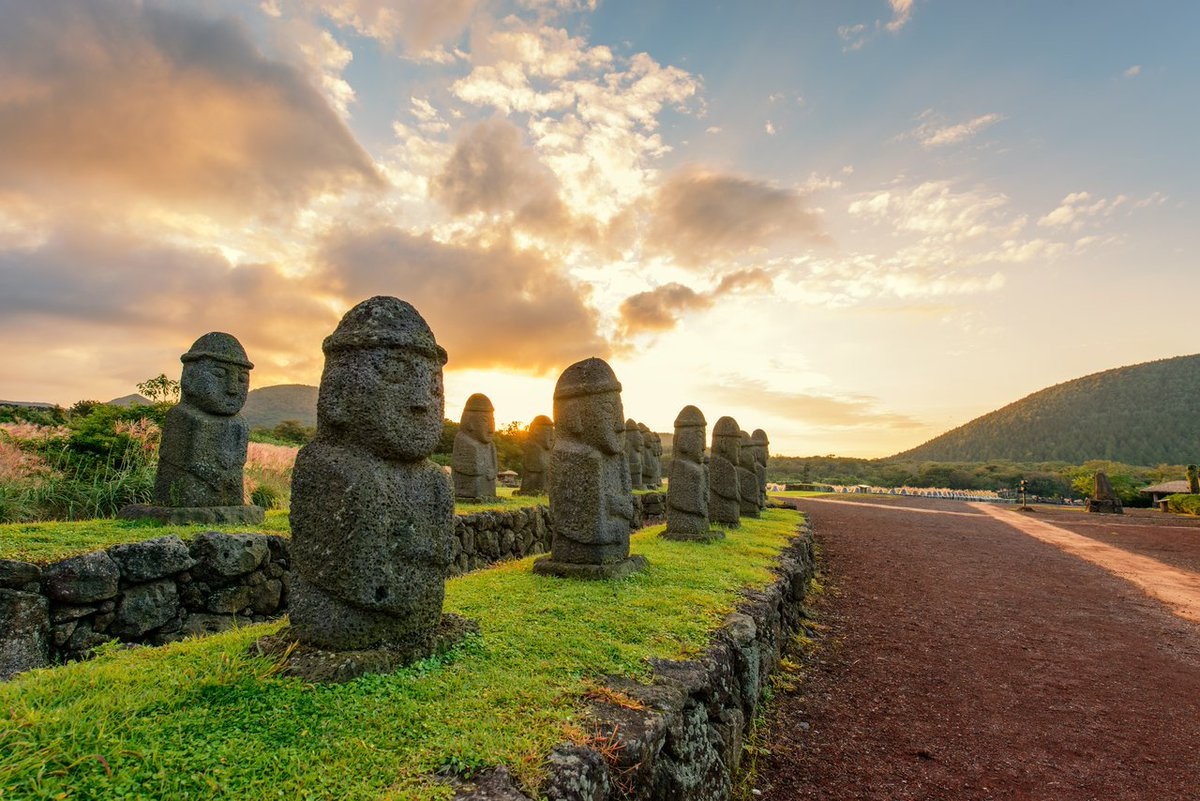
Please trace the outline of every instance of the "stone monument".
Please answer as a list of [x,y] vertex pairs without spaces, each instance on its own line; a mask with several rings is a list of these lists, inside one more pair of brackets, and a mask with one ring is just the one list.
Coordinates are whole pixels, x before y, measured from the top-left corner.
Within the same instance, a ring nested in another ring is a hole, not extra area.
[[669,478],[666,511],[666,528],[661,536],[667,539],[697,541],[708,541],[724,537],[724,531],[710,528],[708,512],[709,497],[708,468],[704,460],[706,445],[706,422],[701,411],[696,406],[684,406],[675,421],[673,452]]
[[262,523],[265,510],[244,503],[244,467],[246,459],[249,427],[240,413],[248,394],[249,372],[253,367],[238,339],[226,333],[210,332],[197,339],[188,352],[182,355],[181,401],[168,412],[163,426],[154,492],[154,506],[136,505],[123,508],[118,515],[126,519],[153,518],[170,524],[203,523]]
[[462,500],[484,500],[496,498],[496,483],[498,468],[496,448],[493,437],[495,429],[493,404],[486,395],[476,393],[469,397],[464,408],[459,429],[454,440],[452,454],[452,473],[455,497]]
[[766,432],[760,428],[751,433],[751,441],[754,446],[753,451],[756,463],[756,474],[759,485],[759,509],[765,509],[767,505],[767,465],[769,457],[769,442]]
[[738,467],[737,467],[740,513],[741,517],[756,518],[760,516],[759,497],[759,487],[756,469],[756,463],[753,444],[748,432],[740,431],[739,436]]
[[630,475],[622,445],[623,426],[622,419],[621,387],[608,363],[597,357],[571,364],[558,379],[554,394],[555,443],[552,454],[549,481],[549,497],[553,534],[550,555],[534,562],[535,573],[575,578],[602,579],[623,577],[648,566],[644,557],[629,555],[630,529],[634,514]]
[[662,478],[661,455],[662,451],[661,438],[647,426],[642,423],[638,423],[638,427],[641,434],[643,443],[642,456],[642,489],[651,490],[657,492],[661,490]]
[[741,442],[739,426],[734,418],[727,416],[720,418],[714,426],[711,457],[709,467],[709,518],[714,523],[728,527],[737,527],[740,523],[740,498],[738,468]]
[[523,453],[524,469],[520,488],[516,494],[529,496],[546,495],[548,487],[548,476],[554,439],[554,422],[546,415],[539,415],[531,422],[524,446]]
[[319,390],[317,436],[299,452],[293,474],[291,509],[293,575],[290,598],[290,628],[257,644],[260,653],[288,656],[288,671],[317,681],[343,681],[370,672],[387,672],[448,648],[475,624],[442,612],[445,575],[451,561],[454,503],[449,479],[438,465],[428,459],[440,439],[444,409],[442,368],[448,358],[422,317],[410,304],[393,297],[376,296],[352,308],[322,345],[326,359]]
[[632,489],[638,490],[643,489],[643,470],[644,440],[638,424],[632,419],[627,419],[624,425],[624,450]]
[[1105,472],[1096,472],[1094,480],[1094,489],[1092,497],[1087,501],[1086,512],[1091,513],[1123,514],[1122,502],[1115,492]]

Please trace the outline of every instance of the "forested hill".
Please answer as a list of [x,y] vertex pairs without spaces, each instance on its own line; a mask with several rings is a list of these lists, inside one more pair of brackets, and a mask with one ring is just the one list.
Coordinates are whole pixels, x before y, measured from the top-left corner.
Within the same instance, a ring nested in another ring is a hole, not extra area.
[[268,386],[250,391],[242,413],[251,427],[272,428],[287,420],[294,420],[311,427],[316,425],[316,407],[318,388],[314,386],[295,384]]
[[1046,388],[950,431],[920,446],[892,457],[898,460],[939,461],[1063,461],[1077,464],[1097,458],[1139,465],[1200,463],[1200,355],[1189,355],[1108,370]]

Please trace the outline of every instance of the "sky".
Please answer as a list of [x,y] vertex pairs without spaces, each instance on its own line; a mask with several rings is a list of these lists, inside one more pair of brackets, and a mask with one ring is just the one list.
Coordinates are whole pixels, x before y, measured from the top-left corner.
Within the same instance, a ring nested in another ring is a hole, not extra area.
[[1108,368],[1200,351],[1192,337],[1200,286],[1196,132],[1200,127],[1200,3],[884,0],[714,2],[629,0],[0,0],[0,399],[62,403],[125,396],[149,376],[179,374],[179,355],[207,330],[234,333],[256,364],[250,384],[319,383],[322,341],[351,306],[377,293],[411,301],[448,351],[446,416],[457,419],[469,394],[487,393],[502,424],[550,413],[554,380],[569,363],[594,355],[609,360],[622,383],[626,415],[666,432],[684,404],[769,432],[773,454],[886,457],[1049,385]]

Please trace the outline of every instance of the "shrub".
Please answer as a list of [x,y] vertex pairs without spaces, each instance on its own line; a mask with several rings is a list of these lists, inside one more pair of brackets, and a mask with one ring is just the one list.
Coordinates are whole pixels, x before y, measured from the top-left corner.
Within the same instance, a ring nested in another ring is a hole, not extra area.
[[1166,497],[1168,511],[1176,514],[1200,515],[1200,495],[1190,494],[1174,494]]

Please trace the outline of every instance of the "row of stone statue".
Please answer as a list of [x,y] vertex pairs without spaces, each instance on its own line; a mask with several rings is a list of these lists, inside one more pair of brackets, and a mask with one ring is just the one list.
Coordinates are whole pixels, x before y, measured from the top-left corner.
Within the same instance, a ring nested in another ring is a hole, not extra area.
[[676,417],[672,461],[668,483],[667,524],[663,537],[685,540],[708,540],[724,536],[723,531],[711,524],[730,528],[738,526],[742,516],[757,518],[766,505],[766,470],[769,443],[766,433],[759,428],[752,435],[741,430],[733,417],[721,417],[714,426],[711,458],[705,457],[706,421],[698,407],[688,405]]
[[[472,440],[453,452],[454,487],[430,457],[440,440],[444,411],[443,368],[448,356],[416,309],[398,298],[378,296],[354,306],[323,344],[325,363],[319,388],[316,437],[298,453],[293,473],[290,517],[293,573],[290,600],[290,633],[308,651],[403,653],[402,662],[423,657],[439,647],[445,579],[451,560],[455,495],[486,498],[487,483],[496,479],[492,405],[482,394],[468,400],[459,437]],[[565,577],[608,578],[624,576],[647,565],[644,557],[629,555],[634,485],[661,482],[659,437],[623,415],[620,384],[607,362],[594,357],[571,365],[560,375],[553,394],[553,418],[539,417],[532,422],[524,492],[548,492],[553,532],[550,555],[534,562],[535,572]],[[251,366],[239,342],[227,333],[203,335],[183,357],[182,400],[167,416],[162,438],[156,499],[162,508],[245,510],[241,476],[246,456],[247,426],[239,412],[245,400]],[[747,436],[732,418],[722,417],[714,428],[712,459],[705,460],[705,419],[690,405],[678,416],[669,488],[666,537],[707,540],[720,535],[708,522],[734,527],[742,515],[756,516],[765,502],[766,435]]]

